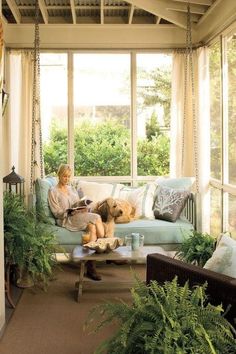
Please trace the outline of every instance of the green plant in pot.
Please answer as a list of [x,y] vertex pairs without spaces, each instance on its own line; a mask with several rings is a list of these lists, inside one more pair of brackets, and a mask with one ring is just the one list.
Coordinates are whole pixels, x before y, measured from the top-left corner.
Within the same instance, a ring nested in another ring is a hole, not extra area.
[[118,302],[108,302],[97,306],[91,310],[88,320],[86,324],[86,328],[93,326],[93,331],[97,332],[103,325],[109,325],[114,321],[117,325],[117,330],[111,338],[102,342],[94,353],[125,354],[181,354],[196,353],[200,354],[213,353],[211,354],[236,353],[236,342],[235,338],[236,332],[232,326],[222,315],[223,310],[221,306],[214,306],[207,302],[207,298],[205,293],[206,285],[202,286],[198,286],[191,290],[187,282],[184,286],[179,286],[176,278],[171,282],[165,282],[163,286],[154,281],[147,285],[136,279],[137,283],[131,291],[132,297],[132,303]]
[[195,230],[193,230],[190,236],[184,238],[183,242],[179,246],[176,255],[180,260],[197,265],[203,267],[207,261],[212,255],[215,249],[216,239],[210,235],[206,233],[202,233]]
[[50,229],[50,226],[38,221],[35,210],[28,210],[24,204],[21,197],[5,191],[3,200],[4,212],[4,238],[5,260],[8,264],[13,265],[17,272],[17,285],[24,287],[30,286],[36,284],[46,286],[49,280],[52,276],[53,271],[56,264],[55,253],[58,249],[55,236]]

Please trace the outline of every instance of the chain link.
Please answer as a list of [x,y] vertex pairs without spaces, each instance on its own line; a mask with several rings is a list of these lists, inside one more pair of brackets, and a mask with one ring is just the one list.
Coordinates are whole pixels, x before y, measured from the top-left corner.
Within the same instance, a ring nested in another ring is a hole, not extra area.
[[187,27],[186,36],[186,47],[185,54],[184,73],[184,97],[183,118],[182,137],[182,158],[181,162],[182,172],[184,171],[184,167],[185,151],[185,139],[186,123],[187,105],[187,85],[188,67],[189,48],[188,45],[188,29]]
[[[39,48],[40,44],[39,27],[39,5],[38,0],[35,0],[35,26],[34,41],[33,64],[33,85],[32,108],[32,124],[31,147],[31,163],[30,186],[30,190],[32,194],[33,192],[34,181],[35,175],[35,168],[37,165],[37,158],[36,154],[37,144],[37,136],[38,134],[39,144],[40,166],[40,173],[41,179],[43,176],[43,164],[42,141],[41,121],[40,110],[40,52]],[[36,124],[38,128],[36,131]]]
[[197,142],[198,138],[197,129],[196,109],[195,104],[195,94],[194,79],[193,56],[192,41],[191,18],[190,4],[188,1],[187,8],[187,21],[186,40],[185,63],[185,68],[184,91],[184,107],[183,122],[182,145],[182,172],[184,167],[185,141],[186,126],[187,104],[187,81],[188,76],[191,81],[192,105],[193,129],[193,140],[194,160],[194,164],[196,183],[196,191],[199,192],[199,180],[198,157],[198,152],[197,150],[198,146]]

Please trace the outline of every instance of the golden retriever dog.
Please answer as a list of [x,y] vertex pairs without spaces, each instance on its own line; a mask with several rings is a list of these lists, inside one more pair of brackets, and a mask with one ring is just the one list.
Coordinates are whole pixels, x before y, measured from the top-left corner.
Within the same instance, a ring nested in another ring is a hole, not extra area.
[[99,214],[101,217],[104,225],[105,233],[105,237],[113,237],[114,233],[115,223],[126,223],[131,221],[133,215],[134,217],[135,212],[134,208],[130,205],[130,203],[124,200],[111,198],[106,198],[106,199],[100,202],[99,202],[93,207],[92,212]]
[[130,205],[132,204],[126,200],[120,199],[115,199],[117,206],[122,210],[122,214],[119,216],[115,217],[115,223],[128,223],[133,220],[135,219],[135,214],[136,210],[134,206]]

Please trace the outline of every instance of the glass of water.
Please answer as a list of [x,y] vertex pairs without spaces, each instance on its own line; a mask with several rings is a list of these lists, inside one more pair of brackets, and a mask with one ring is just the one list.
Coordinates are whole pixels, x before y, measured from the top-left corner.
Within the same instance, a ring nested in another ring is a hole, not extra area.
[[144,235],[139,234],[139,246],[141,249],[144,245]]
[[131,248],[132,240],[132,236],[130,235],[126,235],[125,238],[125,246],[129,246],[127,247]]

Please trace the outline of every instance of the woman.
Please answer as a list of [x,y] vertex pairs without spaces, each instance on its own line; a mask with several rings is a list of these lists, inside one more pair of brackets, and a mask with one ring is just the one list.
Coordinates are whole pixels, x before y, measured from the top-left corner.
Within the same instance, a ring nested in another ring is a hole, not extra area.
[[[57,225],[64,227],[71,231],[78,231],[82,230],[88,232],[89,236],[88,242],[95,241],[99,238],[104,237],[104,229],[102,221],[100,215],[94,213],[88,212],[86,208],[72,211],[71,213],[68,213],[68,209],[73,207],[74,204],[80,200],[78,193],[69,185],[71,174],[71,167],[67,164],[60,164],[57,174],[59,180],[57,185],[50,188],[48,195],[48,200],[50,208],[54,216],[55,216]],[[94,280],[101,280],[101,276],[97,274],[95,266],[95,262],[91,261],[87,261],[87,276]]]

